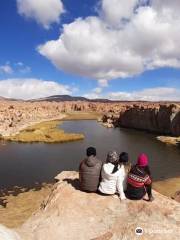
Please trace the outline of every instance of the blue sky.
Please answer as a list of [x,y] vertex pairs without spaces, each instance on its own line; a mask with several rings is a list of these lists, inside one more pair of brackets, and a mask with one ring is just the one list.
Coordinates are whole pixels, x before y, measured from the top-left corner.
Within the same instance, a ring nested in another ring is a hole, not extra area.
[[[138,0],[104,0],[100,1],[90,0],[47,0],[45,6],[37,4],[35,0],[7,0],[1,2],[0,15],[0,29],[1,33],[0,42],[0,95],[6,97],[13,97],[26,99],[58,94],[82,95],[90,98],[107,97],[112,99],[131,100],[180,100],[180,64],[177,41],[180,27],[174,27],[174,22],[180,22],[180,17],[173,19],[178,8],[167,0],[157,0],[156,4],[144,7],[144,0],[140,0],[140,7],[135,11]],[[173,25],[173,32],[165,28],[168,23]],[[170,16],[166,18],[164,13],[167,9]],[[166,47],[171,44],[171,48]]]

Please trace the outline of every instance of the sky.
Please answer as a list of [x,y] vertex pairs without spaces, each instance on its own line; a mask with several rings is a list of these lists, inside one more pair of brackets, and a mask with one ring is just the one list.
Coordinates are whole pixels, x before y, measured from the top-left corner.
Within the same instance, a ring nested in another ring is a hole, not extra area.
[[55,95],[63,95],[82,96],[90,98],[106,98],[117,100],[180,101],[180,17],[179,13],[180,5],[180,0],[71,0],[2,0],[0,7],[0,96],[9,98],[28,99],[40,98]]

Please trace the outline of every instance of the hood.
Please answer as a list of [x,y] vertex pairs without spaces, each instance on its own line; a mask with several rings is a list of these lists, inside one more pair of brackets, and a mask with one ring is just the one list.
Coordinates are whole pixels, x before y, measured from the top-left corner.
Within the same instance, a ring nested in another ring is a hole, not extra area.
[[92,167],[96,165],[97,163],[97,158],[94,156],[89,156],[85,161],[85,162],[88,167]]
[[111,163],[107,163],[103,165],[103,170],[107,177],[108,175],[110,178],[115,176],[118,175],[119,175],[119,171],[123,169],[123,167],[121,167],[121,169],[119,165],[119,170],[115,173],[112,173],[113,169],[114,169],[114,165]]

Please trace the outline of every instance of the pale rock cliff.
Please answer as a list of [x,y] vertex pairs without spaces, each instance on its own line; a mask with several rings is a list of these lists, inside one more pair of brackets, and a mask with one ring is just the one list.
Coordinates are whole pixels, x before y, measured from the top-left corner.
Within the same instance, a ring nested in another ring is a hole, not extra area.
[[176,104],[167,104],[165,105],[154,106],[148,105],[149,106],[141,105],[133,105],[132,107],[128,107],[126,110],[121,112],[120,116],[118,121],[120,126],[124,127],[133,128],[144,130],[153,131],[151,132],[161,133],[174,136],[180,136],[180,106]]

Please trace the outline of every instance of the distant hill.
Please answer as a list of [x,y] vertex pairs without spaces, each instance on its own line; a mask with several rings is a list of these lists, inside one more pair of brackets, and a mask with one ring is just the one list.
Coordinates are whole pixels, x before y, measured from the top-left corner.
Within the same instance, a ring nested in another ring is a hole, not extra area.
[[0,96],[0,101],[20,101],[20,99],[7,98],[3,97]]
[[135,104],[136,103],[149,103],[147,102],[154,103],[163,103],[161,104],[175,103],[179,104],[180,102],[178,101],[148,101],[138,100],[134,101],[122,100],[118,100],[100,99],[90,99],[83,97],[79,96],[61,95],[54,95],[52,96],[41,98],[27,100],[19,99],[9,98],[1,97],[0,95],[0,101],[15,101],[32,102],[40,102],[44,101],[53,102],[57,102],[74,101],[78,101],[91,102],[108,103],[127,103],[125,104],[131,103]]
[[51,102],[53,101],[57,102],[70,101],[79,101],[94,102],[112,102],[111,100],[105,99],[90,99],[83,97],[78,96],[76,97],[77,96],[61,95],[56,95],[47,97],[43,98],[37,99],[28,100],[32,102],[33,100],[33,102],[36,101],[47,101]]

